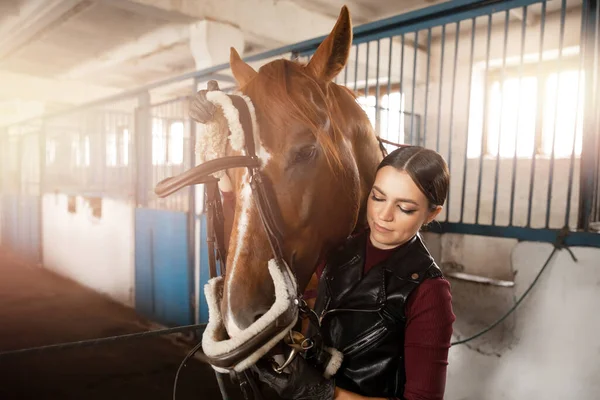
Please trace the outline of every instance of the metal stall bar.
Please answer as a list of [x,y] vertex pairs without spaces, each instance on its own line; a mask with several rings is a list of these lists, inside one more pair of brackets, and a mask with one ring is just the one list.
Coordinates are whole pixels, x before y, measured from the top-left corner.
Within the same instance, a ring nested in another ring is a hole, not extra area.
[[[537,150],[537,142],[535,139],[534,142],[531,159],[530,182],[529,187],[528,206],[526,227],[530,227],[531,223],[533,199],[533,192],[535,181],[536,160]],[[547,7],[546,0],[543,0],[542,4],[540,20],[540,36],[538,56],[537,76],[541,76],[542,67],[545,30],[546,15]],[[536,123],[535,132],[536,130],[536,137],[541,137],[542,126],[543,122],[541,101],[538,100]],[[538,82],[537,87],[537,98],[542,100],[541,94],[544,86]]]
[[377,39],[377,45],[376,58],[377,56],[376,65],[376,69],[375,104],[375,130],[377,135],[381,137],[381,125],[380,94],[380,86],[379,82],[380,74],[380,43],[381,39]]
[[[475,45],[476,18],[472,18],[471,35],[471,45],[469,63],[469,70],[468,77],[469,81],[467,93],[467,116],[466,120],[470,121],[471,99],[472,81],[474,57]],[[464,163],[462,187],[460,215],[459,222],[462,223],[464,219],[464,215],[466,191],[466,183],[468,164],[468,154],[469,132],[469,124],[467,123],[465,135],[464,148]]]
[[517,152],[518,144],[521,101],[522,81],[524,58],[526,38],[526,30],[528,18],[528,8],[526,5],[523,9],[521,31],[521,47],[520,56],[518,77],[519,97],[517,105],[516,121],[515,132],[514,147],[511,182],[511,192],[510,201],[509,220],[508,224],[509,226],[513,225],[514,207],[516,184],[517,156]]
[[[453,130],[454,126],[454,112],[456,80],[457,69],[458,61],[458,57],[460,33],[460,20],[456,24],[455,44],[454,52],[453,75],[452,80],[450,112],[449,131],[448,158],[447,162],[449,170],[451,174],[452,162],[452,139],[454,134]],[[445,221],[447,222],[449,220],[450,210],[451,190],[448,190],[447,198],[446,203],[446,216]]]
[[386,125],[386,129],[385,138],[389,140],[390,128],[391,104],[391,82],[392,78],[391,76],[392,66],[393,44],[393,37],[389,37],[388,61],[387,87],[387,98]]
[[[406,143],[406,136],[404,120],[404,101],[405,97],[404,88],[404,72],[405,40],[405,36],[403,33],[401,36],[401,46],[400,69],[400,94],[399,127],[398,138],[397,143]],[[402,138],[400,138],[400,134],[402,134]]]
[[550,161],[549,179],[548,183],[546,215],[545,220],[545,227],[549,229],[552,194],[555,158],[556,131],[558,108],[558,97],[560,92],[561,72],[563,53],[565,27],[566,5],[566,0],[562,0],[561,6],[560,23],[559,46],[556,73],[556,87],[554,99],[554,110],[552,143]]
[[[483,100],[483,110],[482,127],[481,134],[482,136],[479,159],[479,169],[476,204],[476,209],[475,224],[479,223],[481,192],[483,169],[483,159],[486,149],[486,143],[484,133],[486,129],[485,125],[486,121],[488,97],[486,93]],[[487,37],[486,59],[484,81],[484,88],[488,88],[488,78],[490,58],[491,42],[492,14],[488,14]]]
[[[504,33],[504,39],[502,59],[502,69],[499,83],[500,99],[500,105],[498,127],[497,149],[494,182],[492,214],[492,225],[496,225],[497,204],[498,186],[499,182],[500,162],[501,149],[502,135],[503,121],[504,105],[505,101],[504,97],[506,64],[508,44],[508,35],[510,16],[509,10],[505,10]],[[486,81],[485,89],[487,94],[489,88]]]
[[440,150],[440,135],[441,131],[442,97],[443,79],[444,53],[445,49],[446,29],[446,25],[442,25],[441,42],[441,54],[440,59],[439,82],[438,105],[437,132],[436,145],[436,151],[439,152]]
[[413,145],[418,143],[415,143],[413,127],[414,127],[415,107],[415,94],[416,84],[417,70],[418,46],[419,48],[418,37],[419,32],[418,30],[414,32],[414,42],[413,44],[414,48],[414,52],[412,80],[412,89],[411,108],[410,113],[411,113],[410,136],[410,141],[409,143]]
[[[565,219],[564,226],[569,228],[571,210],[573,181],[575,162],[575,156],[577,136],[577,128],[579,124],[580,109],[582,106],[582,102],[580,101],[582,81],[583,83],[585,80],[585,75],[582,80],[582,75],[584,72],[584,58],[581,53],[583,53],[583,44],[585,40],[585,17],[587,10],[587,3],[582,1],[582,9],[580,33],[580,52],[579,63],[577,71],[577,84],[576,95],[577,99],[575,107],[575,124],[573,128],[573,132],[572,149],[569,164],[569,174],[567,190],[567,200],[565,210]],[[585,173],[585,171],[580,171],[580,175]]]
[[425,96],[424,107],[423,126],[423,130],[422,145],[427,147],[427,140],[426,142],[427,132],[427,124],[428,102],[429,95],[430,75],[431,49],[432,39],[432,31],[431,26],[428,30],[427,41],[427,52],[426,73]]

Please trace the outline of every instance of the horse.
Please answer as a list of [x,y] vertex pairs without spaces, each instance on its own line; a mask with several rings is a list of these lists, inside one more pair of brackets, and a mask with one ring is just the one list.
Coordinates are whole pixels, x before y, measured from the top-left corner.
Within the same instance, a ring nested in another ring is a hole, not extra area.
[[[364,223],[367,196],[374,181],[376,167],[382,157],[377,137],[367,116],[350,90],[333,82],[334,78],[343,70],[348,59],[352,43],[352,23],[348,8],[344,6],[333,29],[319,47],[306,65],[283,59],[272,61],[256,71],[241,59],[235,49],[231,49],[230,64],[231,70],[241,92],[250,98],[254,106],[260,131],[260,140],[257,152],[262,163],[261,167],[278,207],[284,232],[283,253],[287,261],[292,259],[300,291],[306,288],[320,258],[350,235],[357,225]],[[267,268],[267,262],[271,257],[269,245],[248,188],[248,176],[246,170],[236,169],[227,171],[236,199],[227,259],[227,269],[221,306],[221,313],[228,334],[232,337],[252,324],[271,307],[274,297],[274,287]]]
[[[366,225],[366,202],[375,177],[376,167],[382,158],[382,148],[367,115],[357,102],[355,93],[333,81],[344,68],[350,55],[353,37],[351,17],[348,8],[344,5],[333,28],[307,63],[283,59],[273,60],[256,70],[242,60],[235,48],[230,51],[230,67],[238,88],[238,109],[230,107],[232,103],[223,92],[206,92],[198,98],[204,101],[208,98],[222,106],[214,115],[214,137],[203,137],[204,142],[214,141],[221,150],[216,152],[200,152],[203,159],[216,158],[206,163],[215,170],[223,169],[218,159],[239,161],[237,167],[245,166],[249,169],[230,168],[215,175],[230,182],[235,200],[235,209],[228,229],[230,233],[226,253],[226,273],[218,285],[209,283],[205,289],[209,306],[209,323],[203,337],[203,347],[206,354],[235,349],[242,341],[250,341],[268,325],[263,321],[278,301],[277,278],[269,263],[275,252],[293,275],[291,281],[298,293],[302,293],[310,282],[319,262],[331,249],[340,244],[354,231]],[[290,326],[279,326],[276,335],[251,357],[238,364],[236,371],[244,370],[280,341]],[[274,249],[272,235],[269,230],[280,230],[280,249]],[[248,121],[245,131],[238,126],[243,113]],[[252,185],[258,176],[260,191]],[[265,222],[265,207],[268,212],[270,222]],[[192,103],[189,115],[194,119]],[[241,144],[246,134],[245,149]]]

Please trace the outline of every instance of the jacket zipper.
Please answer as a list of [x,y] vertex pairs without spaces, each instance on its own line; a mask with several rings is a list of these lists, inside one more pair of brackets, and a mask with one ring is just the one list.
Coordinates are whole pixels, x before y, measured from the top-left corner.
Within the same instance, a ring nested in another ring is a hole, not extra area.
[[[345,309],[341,309],[327,310],[331,302],[331,296],[329,295],[326,303],[323,309],[319,318],[319,324],[327,313],[334,311],[360,311],[362,310]],[[340,266],[339,269],[342,269],[351,264],[357,261],[360,257],[357,255],[355,255],[348,261]],[[328,286],[328,291],[330,291],[329,288]]]
[[342,354],[349,356],[354,355],[358,353],[366,347],[380,339],[387,331],[386,326],[381,323],[379,324],[382,325],[365,336],[348,345],[342,349]]

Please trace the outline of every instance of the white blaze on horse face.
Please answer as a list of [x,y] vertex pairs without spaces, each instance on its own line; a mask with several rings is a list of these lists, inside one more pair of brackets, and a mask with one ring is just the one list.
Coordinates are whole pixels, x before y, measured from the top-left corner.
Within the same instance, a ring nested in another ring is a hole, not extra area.
[[227,280],[227,290],[228,312],[226,324],[227,331],[230,337],[233,337],[241,332],[241,330],[236,323],[231,305],[232,304],[231,297],[232,290],[231,285],[236,276],[240,254],[245,247],[249,245],[249,236],[248,232],[249,222],[249,213],[252,200],[251,198],[252,194],[249,182],[248,172],[246,171],[242,178],[242,187],[240,193],[241,206],[237,229],[237,241],[233,256],[231,265],[228,272],[229,277]]
[[[237,270],[239,269],[238,264],[242,250],[251,244],[249,236],[249,223],[250,209],[252,206],[252,192],[249,181],[248,171],[245,171],[242,177],[240,196],[241,205],[240,214],[237,227],[233,227],[237,230],[237,241],[232,260],[228,273],[229,277],[226,282],[227,286],[227,298],[228,302],[227,319],[225,322],[227,331],[230,337],[234,337],[242,331],[236,323],[231,305],[231,282],[235,279]],[[257,156],[261,161],[261,169],[265,168],[271,158],[271,154],[267,151],[258,138],[255,142],[257,144],[256,149]]]

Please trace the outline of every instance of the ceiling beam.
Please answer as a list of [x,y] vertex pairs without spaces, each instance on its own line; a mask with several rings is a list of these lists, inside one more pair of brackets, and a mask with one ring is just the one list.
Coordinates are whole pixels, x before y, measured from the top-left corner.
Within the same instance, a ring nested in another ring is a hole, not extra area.
[[162,20],[174,23],[181,24],[195,22],[197,18],[174,9],[166,9],[162,7],[154,6],[151,1],[145,2],[141,2],[125,0],[94,0],[105,5],[109,5],[122,10],[128,11],[141,16],[145,16],[154,19]]
[[60,25],[73,16],[81,12],[94,4],[93,0],[53,0],[41,1],[30,0],[22,6],[19,18],[6,26],[0,33],[0,60],[4,60],[17,52],[28,44],[38,39],[43,35]]
[[174,25],[163,27],[144,35],[133,41],[126,43],[100,55],[96,58],[83,62],[61,75],[62,79],[77,79],[118,66],[130,60],[138,59],[171,47],[189,40],[189,25]]
[[17,73],[6,71],[0,71],[0,77],[1,99],[12,99],[24,101],[58,102],[58,103],[77,104],[112,95],[119,93],[121,89],[114,88],[103,86],[87,84],[82,82],[69,81],[43,78],[30,75]]

